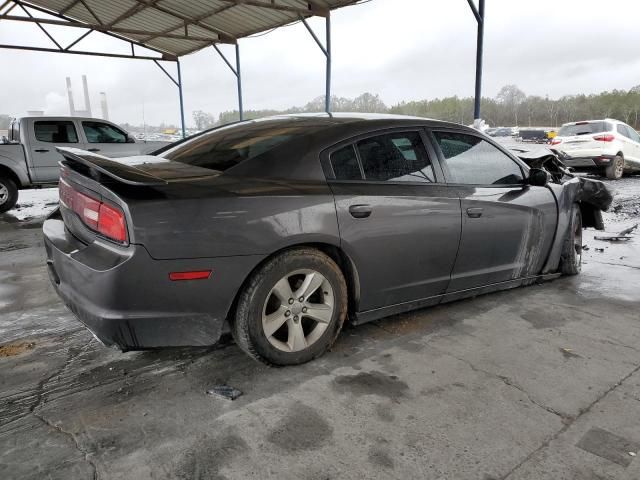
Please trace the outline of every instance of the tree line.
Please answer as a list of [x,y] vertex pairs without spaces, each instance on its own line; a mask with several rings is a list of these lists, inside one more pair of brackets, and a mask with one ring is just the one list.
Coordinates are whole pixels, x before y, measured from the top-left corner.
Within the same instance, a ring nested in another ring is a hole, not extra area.
[[[482,97],[481,102],[482,117],[490,126],[528,126],[557,127],[567,122],[591,119],[614,118],[622,121],[636,128],[640,128],[640,84],[628,90],[614,90],[588,95],[580,94],[563,96],[557,99],[551,99],[547,96],[527,95],[515,85],[505,85],[494,98]],[[388,107],[377,94],[364,93],[352,99],[336,96],[331,96],[331,111],[336,112],[364,112],[400,114],[431,118],[465,124],[473,124],[473,97],[462,97],[454,96],[429,100],[404,101]],[[301,107],[294,107],[284,110],[245,110],[245,119],[265,117],[269,115],[320,112],[324,111],[324,96],[320,96]],[[212,114],[202,111],[193,111],[193,118],[198,130],[239,120],[238,110],[220,112],[217,119]]]

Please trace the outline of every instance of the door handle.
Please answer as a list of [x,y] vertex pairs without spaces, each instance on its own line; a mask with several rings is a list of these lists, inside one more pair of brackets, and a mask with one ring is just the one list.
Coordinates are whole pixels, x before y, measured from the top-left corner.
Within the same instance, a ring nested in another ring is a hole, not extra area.
[[87,150],[90,152],[96,152],[100,151],[100,149],[96,148],[92,148]]
[[477,218],[481,217],[483,212],[483,208],[478,207],[474,207],[472,208],[467,208],[467,215],[471,218]]
[[35,149],[34,151],[38,153],[45,153],[50,151],[47,149]]
[[352,217],[357,218],[366,218],[370,216],[372,212],[372,208],[371,205],[363,204],[356,205],[352,205],[349,207],[349,211]]

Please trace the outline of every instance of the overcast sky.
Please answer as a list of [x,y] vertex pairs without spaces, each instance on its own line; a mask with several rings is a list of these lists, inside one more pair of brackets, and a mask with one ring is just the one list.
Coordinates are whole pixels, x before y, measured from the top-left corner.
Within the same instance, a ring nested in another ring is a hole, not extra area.
[[[483,95],[493,97],[504,84],[517,84],[524,92],[555,98],[572,93],[595,93],[605,90],[629,88],[640,83],[640,56],[637,43],[640,2],[633,0],[610,0],[605,3],[579,0],[486,0],[485,53]],[[450,95],[473,96],[474,85],[476,24],[466,0],[373,0],[364,4],[341,9],[332,13],[333,73],[333,95],[353,97],[366,91],[379,94],[388,106],[403,100],[431,99]],[[179,123],[178,90],[152,62],[6,50],[0,50],[0,113],[23,115],[28,110],[44,110],[48,114],[69,114],[64,77],[71,76],[76,96],[76,108],[82,108],[81,75],[87,73],[94,116],[100,116],[98,91],[107,92],[111,121],[140,124],[145,116],[146,124]],[[324,92],[324,57],[302,24],[294,24],[260,37],[241,40],[245,109],[282,108],[302,105]],[[214,114],[237,107],[235,78],[211,47],[182,59],[186,124],[192,125],[191,111],[204,110]],[[34,25],[0,21],[0,42],[47,46],[46,36]],[[92,50],[103,48],[125,53],[130,48],[109,37],[93,33],[77,47]],[[49,27],[56,38],[70,44],[79,30]],[[310,22],[323,39],[325,21],[311,18]],[[222,46],[231,55],[232,47]]]

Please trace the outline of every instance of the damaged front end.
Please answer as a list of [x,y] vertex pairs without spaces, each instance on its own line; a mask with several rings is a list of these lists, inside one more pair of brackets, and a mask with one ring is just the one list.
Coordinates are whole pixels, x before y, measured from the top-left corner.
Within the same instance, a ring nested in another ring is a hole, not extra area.
[[530,167],[545,170],[548,174],[552,184],[561,185],[561,189],[553,188],[557,198],[560,212],[564,211],[576,202],[580,206],[583,227],[592,227],[598,230],[604,230],[604,224],[601,211],[607,211],[613,200],[613,194],[604,182],[597,180],[574,175],[555,152],[544,146],[516,145],[509,149]]

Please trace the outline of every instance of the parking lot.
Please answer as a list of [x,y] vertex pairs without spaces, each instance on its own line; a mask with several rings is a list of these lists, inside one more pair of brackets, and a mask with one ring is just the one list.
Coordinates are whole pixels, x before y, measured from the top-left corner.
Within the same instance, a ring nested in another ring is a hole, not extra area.
[[[536,479],[640,479],[640,342],[640,233],[628,242],[611,243],[593,240],[594,230],[585,231],[584,271],[580,275],[397,316],[358,327],[346,327],[333,350],[318,360],[300,367],[270,368],[255,363],[228,340],[215,348],[121,353],[101,346],[62,305],[48,281],[40,229],[45,211],[52,210],[56,192],[40,191],[21,198],[19,208],[0,219],[0,479],[129,478],[256,478],[327,479],[331,478]],[[606,214],[607,230],[617,232],[636,223],[640,212],[640,178],[632,177],[610,184],[619,191],[610,214]],[[207,395],[208,389],[223,383],[243,391],[235,402]]]

